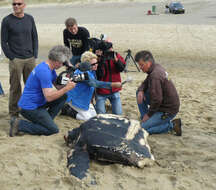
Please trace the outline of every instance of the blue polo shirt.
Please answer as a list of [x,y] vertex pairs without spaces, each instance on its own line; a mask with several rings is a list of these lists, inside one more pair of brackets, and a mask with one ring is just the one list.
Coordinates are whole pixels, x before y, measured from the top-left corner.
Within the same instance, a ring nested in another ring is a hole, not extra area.
[[44,96],[42,89],[45,88],[52,88],[53,86],[53,82],[56,80],[57,76],[55,70],[51,70],[46,62],[43,62],[41,63],[35,67],[29,76],[25,85],[23,93],[18,103],[18,106],[22,108],[22,109],[31,110],[37,109],[38,107],[43,106],[47,102]]

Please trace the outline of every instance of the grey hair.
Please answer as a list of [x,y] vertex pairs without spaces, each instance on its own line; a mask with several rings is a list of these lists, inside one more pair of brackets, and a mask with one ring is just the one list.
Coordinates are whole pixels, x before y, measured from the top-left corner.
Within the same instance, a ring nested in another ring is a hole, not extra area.
[[54,46],[49,52],[48,58],[53,61],[64,62],[70,60],[70,59],[72,56],[72,54],[69,48],[61,45],[56,45],[58,46]]
[[135,61],[138,62],[140,61],[138,60],[149,61],[154,64],[155,62],[154,58],[151,52],[150,51],[142,50],[144,51],[140,51],[136,53],[135,57]]

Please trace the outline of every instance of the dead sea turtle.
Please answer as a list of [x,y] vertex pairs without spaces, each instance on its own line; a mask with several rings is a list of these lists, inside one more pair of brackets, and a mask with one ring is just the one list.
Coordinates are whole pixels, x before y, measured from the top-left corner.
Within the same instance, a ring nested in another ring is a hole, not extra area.
[[148,132],[141,128],[139,121],[134,120],[125,118],[120,116],[109,114],[100,114],[81,124],[79,128],[76,128],[69,132],[67,137],[65,137],[66,142],[68,146],[73,148],[68,152],[68,167],[71,174],[81,179],[85,177],[88,169],[89,169],[89,158],[97,160],[128,165],[133,165],[142,168],[154,159],[153,155],[151,153],[150,148],[147,142]]

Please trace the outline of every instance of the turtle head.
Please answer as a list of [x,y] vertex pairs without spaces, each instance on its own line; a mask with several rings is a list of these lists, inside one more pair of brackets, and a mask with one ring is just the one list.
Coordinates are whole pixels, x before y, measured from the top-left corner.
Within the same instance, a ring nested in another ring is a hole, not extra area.
[[78,141],[80,137],[80,128],[77,128],[73,129],[74,130],[68,132],[68,136],[66,138],[65,136],[65,140],[67,145],[68,146],[72,148],[74,148],[74,147]]

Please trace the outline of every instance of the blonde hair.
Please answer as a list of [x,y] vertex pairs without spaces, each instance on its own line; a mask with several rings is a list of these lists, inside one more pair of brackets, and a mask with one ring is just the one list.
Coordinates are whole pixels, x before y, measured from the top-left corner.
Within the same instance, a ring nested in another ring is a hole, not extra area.
[[97,59],[97,55],[91,52],[91,51],[87,51],[83,53],[81,57],[81,62],[89,62],[90,63],[92,59]]

